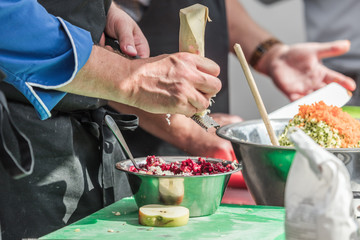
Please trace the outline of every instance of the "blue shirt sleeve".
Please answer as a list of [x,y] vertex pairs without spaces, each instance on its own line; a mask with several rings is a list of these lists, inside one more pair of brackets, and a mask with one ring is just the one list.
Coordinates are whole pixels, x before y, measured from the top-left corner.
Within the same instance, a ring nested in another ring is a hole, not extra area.
[[53,89],[71,82],[75,75],[83,66],[89,58],[92,48],[93,43],[89,32],[83,29],[79,28],[60,18],[50,14],[35,0],[0,0],[0,31],[3,35],[0,39],[0,69],[7,74],[5,81],[16,87],[33,105],[37,111],[41,119],[45,119],[51,116],[50,110],[67,94]]

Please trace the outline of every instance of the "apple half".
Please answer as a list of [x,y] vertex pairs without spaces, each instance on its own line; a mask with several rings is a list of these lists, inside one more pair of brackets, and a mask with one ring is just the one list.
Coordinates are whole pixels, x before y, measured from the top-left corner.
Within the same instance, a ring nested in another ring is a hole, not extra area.
[[157,227],[176,227],[185,225],[188,223],[189,215],[189,209],[185,207],[180,206],[168,205],[151,204],[140,207],[139,212],[139,222],[141,225]]

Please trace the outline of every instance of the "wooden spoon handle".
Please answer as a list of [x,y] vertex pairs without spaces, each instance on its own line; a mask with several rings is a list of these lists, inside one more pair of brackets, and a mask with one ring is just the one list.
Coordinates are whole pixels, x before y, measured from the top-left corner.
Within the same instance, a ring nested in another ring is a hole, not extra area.
[[247,62],[241,47],[239,44],[235,44],[234,47],[237,56],[239,60],[250,88],[255,100],[257,106],[261,116],[263,120],[270,138],[272,144],[276,146],[278,146],[279,145],[278,140],[272,127],[266,110],[259,92]]

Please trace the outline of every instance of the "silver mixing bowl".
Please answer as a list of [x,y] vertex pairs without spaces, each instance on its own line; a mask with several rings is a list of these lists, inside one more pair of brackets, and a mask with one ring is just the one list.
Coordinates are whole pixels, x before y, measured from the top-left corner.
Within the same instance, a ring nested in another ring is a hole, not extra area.
[[[272,146],[269,136],[262,119],[230,124],[222,127],[217,130],[217,135],[227,140],[231,141],[237,160],[242,163],[242,172],[247,186],[255,201],[259,205],[284,206],[284,192],[287,175],[296,151],[294,147],[290,147]],[[347,149],[341,148],[327,148],[327,150],[335,155],[344,162],[349,172],[353,186],[357,186],[360,181],[360,148]],[[276,136],[280,136],[290,119],[278,119],[270,121],[275,132]],[[359,195],[359,187],[353,187],[354,196]]]
[[[232,171],[224,173],[210,175],[188,176],[162,176],[136,173],[128,171],[129,167],[133,165],[130,160],[126,160],[117,163],[116,168],[126,173],[136,202],[139,208],[144,205],[151,204],[181,205],[188,208],[190,213],[190,217],[196,217],[214,214],[220,204],[231,174],[242,169],[240,164],[236,164],[236,169]],[[160,156],[167,163],[178,161],[180,162],[187,159],[187,157],[181,156]],[[207,161],[212,162],[223,162],[223,160],[211,158],[203,158]],[[136,163],[146,163],[146,157],[141,158],[135,158]],[[198,157],[190,157],[192,160],[197,161]],[[226,165],[228,162],[224,162]]]

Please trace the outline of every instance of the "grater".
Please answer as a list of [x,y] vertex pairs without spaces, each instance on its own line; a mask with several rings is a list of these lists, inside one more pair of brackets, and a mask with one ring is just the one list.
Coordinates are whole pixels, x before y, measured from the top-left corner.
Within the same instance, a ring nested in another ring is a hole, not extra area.
[[213,128],[218,129],[220,126],[212,117],[207,114],[206,114],[202,116],[200,114],[196,114],[191,117],[191,119],[192,119],[199,125],[206,130],[212,127],[215,127]]

